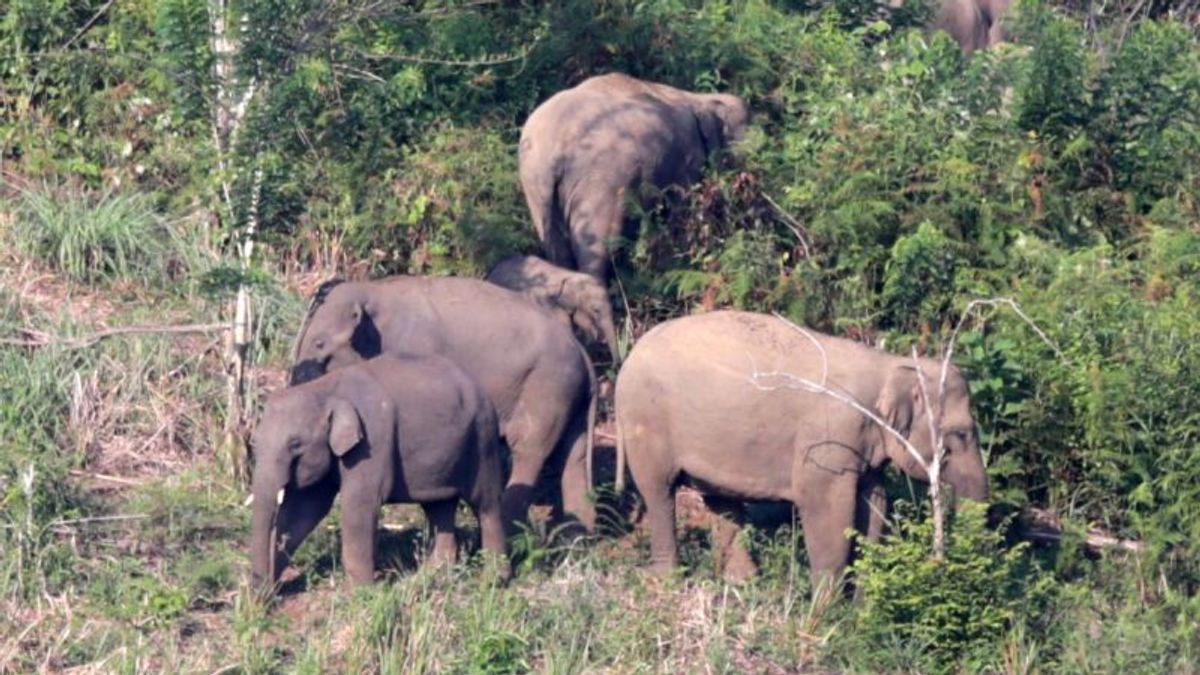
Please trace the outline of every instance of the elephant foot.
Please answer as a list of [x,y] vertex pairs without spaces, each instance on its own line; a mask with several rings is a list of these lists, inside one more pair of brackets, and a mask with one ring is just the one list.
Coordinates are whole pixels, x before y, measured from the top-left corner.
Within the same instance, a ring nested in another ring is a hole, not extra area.
[[676,568],[674,561],[668,560],[656,560],[651,562],[649,569],[650,574],[658,578],[665,579],[674,575]]

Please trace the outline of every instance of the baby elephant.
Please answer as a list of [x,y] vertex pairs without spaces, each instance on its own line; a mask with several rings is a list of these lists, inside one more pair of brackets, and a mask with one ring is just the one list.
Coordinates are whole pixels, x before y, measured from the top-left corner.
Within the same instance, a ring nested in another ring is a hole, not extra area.
[[500,261],[488,274],[487,281],[526,295],[562,315],[587,344],[602,342],[606,345],[614,361],[618,360],[618,346],[611,305],[607,292],[602,283],[589,275],[565,269],[537,257],[516,255]]
[[342,496],[342,553],[345,568],[354,586],[372,582],[375,568],[377,523],[381,504],[420,502],[434,534],[432,563],[452,562],[456,555],[455,514],[459,498],[469,502],[480,523],[483,548],[503,560],[505,543],[500,504],[503,487],[496,412],[473,379],[452,362],[438,356],[398,357],[384,355],[330,372],[314,380],[276,392],[268,400],[252,441],[255,466],[253,475],[252,582],[256,588],[272,591],[291,554],[329,511],[338,491]]

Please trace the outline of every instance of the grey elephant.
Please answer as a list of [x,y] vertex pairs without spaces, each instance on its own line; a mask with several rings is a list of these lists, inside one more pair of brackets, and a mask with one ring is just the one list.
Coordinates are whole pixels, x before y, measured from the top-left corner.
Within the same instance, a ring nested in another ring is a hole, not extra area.
[[375,571],[377,525],[380,506],[392,503],[421,503],[435,537],[431,563],[453,562],[456,554],[455,513],[459,499],[467,500],[479,520],[483,549],[504,559],[505,543],[500,501],[503,488],[497,417],[490,402],[472,378],[447,359],[435,356],[398,358],[385,355],[336,370],[304,384],[277,391],[268,400],[253,436],[252,584],[263,591],[273,589],[290,556],[329,511],[337,493],[341,492],[342,554],[346,571],[354,586],[371,582]]
[[619,349],[610,299],[604,286],[591,276],[559,267],[535,256],[514,255],[502,260],[489,271],[486,278],[489,282],[524,294],[561,314],[562,318],[577,331],[587,344],[604,343],[615,362],[618,358]]
[[536,108],[523,125],[519,149],[519,176],[536,230],[549,261],[561,267],[579,270],[603,282],[607,278],[610,242],[622,234],[625,198],[650,193],[643,185],[663,192],[672,186],[689,186],[699,179],[708,155],[742,138],[748,124],[749,108],[739,97],[726,94],[698,94],[616,73],[589,78],[573,88],[558,92]]
[[958,43],[962,52],[967,55],[979,50],[987,48],[989,26],[986,18],[976,0],[943,0],[935,13],[933,28],[945,31]]
[[654,567],[662,572],[676,565],[674,490],[682,479],[698,488],[717,518],[716,550],[727,577],[735,581],[754,572],[753,563],[743,549],[730,546],[741,524],[741,500],[788,501],[799,510],[814,582],[826,583],[840,576],[852,552],[845,531],[853,526],[874,539],[881,533],[886,502],[881,482],[883,468],[891,462],[917,479],[928,480],[924,471],[899,441],[862,411],[837,398],[796,385],[803,379],[853,399],[901,434],[928,460],[933,451],[927,413],[940,420],[948,454],[942,477],[962,496],[983,501],[988,495],[987,480],[977,442],[966,382],[956,369],[948,373],[944,408],[938,406],[940,362],[923,358],[918,363],[933,397],[927,408],[914,361],[847,340],[803,330],[772,316],[744,312],[722,311],[665,321],[640,339],[617,377],[615,396],[618,443],[618,482],[626,461],[647,508]]
[[382,353],[440,355],[453,361],[479,384],[498,412],[501,433],[512,453],[512,468],[503,499],[506,523],[511,524],[525,517],[539,476],[547,460],[553,458],[562,472],[562,510],[590,531],[595,523],[595,507],[589,500],[592,435],[596,412],[595,377],[586,352],[555,314],[525,296],[475,278],[398,276],[369,282],[327,283],[316,293],[297,342],[292,383],[304,382],[321,373]]
[[1008,36],[1004,26],[1004,18],[1008,13],[1012,4],[1012,0],[976,0],[979,7],[988,25],[987,45],[989,48],[1007,40]]
[[[941,0],[937,6],[931,26],[935,30],[943,30],[958,43],[963,53],[969,55],[976,51],[992,47],[1005,39],[1006,35],[1001,21],[1011,5],[1011,0]],[[903,6],[905,0],[890,0],[889,6],[896,8]]]

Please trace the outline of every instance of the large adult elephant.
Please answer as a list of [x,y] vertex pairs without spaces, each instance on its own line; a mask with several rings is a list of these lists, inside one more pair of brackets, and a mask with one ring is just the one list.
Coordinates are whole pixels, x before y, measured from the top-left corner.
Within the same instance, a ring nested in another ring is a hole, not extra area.
[[[937,4],[932,23],[930,27],[935,30],[943,30],[957,42],[965,55],[994,46],[1006,38],[1002,20],[1011,5],[1011,0],[940,0]],[[905,0],[890,0],[889,5],[894,8],[902,7]]]
[[603,282],[607,279],[609,242],[620,235],[624,219],[624,203],[627,193],[641,194],[645,185],[661,191],[674,186],[689,186],[699,178],[708,155],[742,137],[748,123],[749,109],[742,99],[729,94],[698,94],[620,74],[609,74],[591,78],[546,100],[533,111],[523,127],[519,152],[520,179],[535,228],[551,263],[584,272]]
[[976,0],[979,7],[988,25],[987,45],[989,48],[1007,40],[1008,36],[1004,26],[1003,19],[1010,9],[1012,4],[1012,0]]
[[[926,473],[896,438],[885,431],[864,409],[904,436],[927,461],[933,455],[929,419],[940,421],[948,455],[941,476],[962,496],[982,501],[988,494],[987,480],[977,441],[966,381],[956,369],[947,374],[944,405],[939,405],[940,362],[888,354],[849,340],[803,331],[773,316],[723,310],[664,322],[642,337],[626,360],[617,379],[615,397],[618,440],[618,480],[622,479],[624,457],[647,506],[653,565],[663,571],[676,565],[674,490],[683,479],[698,488],[717,517],[717,555],[729,551],[741,522],[741,500],[789,501],[798,508],[815,583],[838,578],[852,553],[845,531],[853,526],[875,539],[881,531],[886,502],[881,483],[882,469],[891,462],[916,479],[928,480]],[[737,579],[753,572],[753,563],[742,549],[733,549],[735,557],[724,562],[726,576]],[[837,396],[814,392],[811,386],[823,387]],[[925,378],[925,397],[917,367]],[[862,410],[845,402],[858,401]]]
[[989,24],[977,0],[943,0],[934,15],[933,28],[945,31],[958,43],[963,53],[967,55],[988,48],[988,36]]
[[590,531],[595,526],[595,512],[587,494],[596,403],[594,375],[590,361],[568,327],[554,313],[521,294],[474,278],[400,276],[375,281],[330,283],[317,291],[298,338],[292,384],[303,383],[335,368],[384,353],[446,356],[479,383],[498,413],[501,434],[512,452],[512,468],[502,501],[507,523],[524,518],[544,463],[553,456],[562,460],[562,509]]

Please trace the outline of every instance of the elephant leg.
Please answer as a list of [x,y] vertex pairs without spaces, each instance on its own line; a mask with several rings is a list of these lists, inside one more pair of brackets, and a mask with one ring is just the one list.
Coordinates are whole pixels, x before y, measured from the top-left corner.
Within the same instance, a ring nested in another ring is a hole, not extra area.
[[280,506],[278,533],[284,537],[275,564],[276,579],[300,545],[330,511],[337,492],[337,481],[332,479],[326,479],[304,490],[287,490],[284,501]]
[[855,529],[862,534],[871,542],[877,542],[881,537],[887,513],[887,496],[883,481],[883,474],[879,471],[868,471],[860,477],[858,484],[855,519]]
[[714,496],[705,496],[704,501],[714,517],[712,541],[718,570],[729,583],[739,584],[756,575],[757,567],[749,553],[743,545],[739,536],[744,525],[744,509],[742,503],[738,501]]
[[457,504],[457,499],[450,499],[421,505],[431,530],[433,545],[429,563],[434,566],[453,564],[456,559],[457,548],[455,520]]
[[578,271],[585,273],[604,283],[608,276],[610,246],[621,233],[623,221],[625,188],[614,191],[608,185],[582,189],[583,197],[572,207],[569,217],[570,232],[572,249]]
[[840,581],[850,556],[851,544],[845,533],[854,525],[858,475],[849,474],[832,480],[822,490],[812,490],[810,498],[800,500],[797,506],[801,512],[801,522],[810,562],[814,589],[821,591],[831,591]]
[[505,581],[511,579],[511,568],[507,558],[506,541],[499,499],[493,499],[489,503],[485,501],[473,505],[473,509],[480,527],[482,549],[486,556],[488,565],[494,565],[493,569],[498,571],[500,580]]
[[502,498],[503,516],[509,533],[515,532],[518,524],[525,521],[542,468],[556,446],[566,422],[565,416],[547,414],[546,410],[532,410],[528,402],[535,401],[535,407],[546,407],[545,400],[556,400],[562,394],[527,380],[525,391],[510,418],[511,422],[504,427],[504,435],[511,449],[512,461],[512,470]]
[[379,509],[379,505],[365,499],[344,500],[342,511],[342,550],[343,564],[354,587],[371,583],[374,578]]
[[588,481],[587,452],[588,437],[587,414],[576,414],[562,441],[567,451],[561,482],[563,515],[568,519],[577,522],[589,533],[595,532],[596,523],[596,510],[590,493],[593,487]]
[[575,265],[566,226],[558,201],[555,176],[548,170],[539,170],[535,165],[527,165],[522,158],[519,169],[520,179],[535,230],[542,244],[547,261],[566,269],[574,269]]

